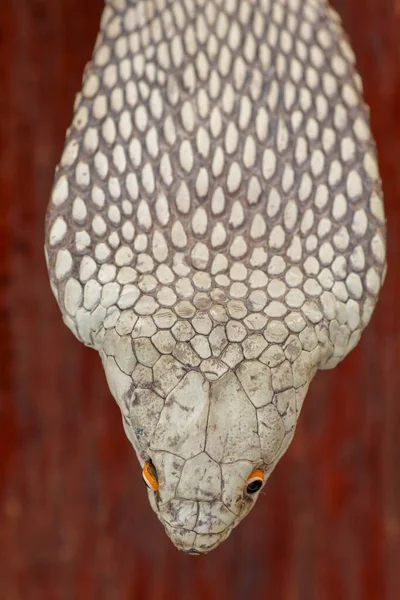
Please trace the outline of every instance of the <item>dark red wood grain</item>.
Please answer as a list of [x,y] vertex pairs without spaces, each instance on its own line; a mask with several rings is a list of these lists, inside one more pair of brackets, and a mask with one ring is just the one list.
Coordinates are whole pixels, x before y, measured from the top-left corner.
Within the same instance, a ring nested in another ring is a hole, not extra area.
[[252,514],[220,548],[206,557],[189,557],[175,551],[150,508],[135,457],[123,433],[119,410],[109,394],[98,355],[77,342],[65,327],[49,289],[42,250],[44,214],[65,131],[71,118],[74,93],[79,90],[82,70],[91,53],[102,7],[102,0],[0,0],[0,560],[0,598],[6,600],[126,600],[270,599],[275,600],[397,600],[400,596],[400,104],[400,3],[396,0],[334,0],[355,49],[371,110],[385,192],[388,227],[389,272],[378,308],[358,348],[335,370],[319,374],[311,387],[292,447],[280,464]]

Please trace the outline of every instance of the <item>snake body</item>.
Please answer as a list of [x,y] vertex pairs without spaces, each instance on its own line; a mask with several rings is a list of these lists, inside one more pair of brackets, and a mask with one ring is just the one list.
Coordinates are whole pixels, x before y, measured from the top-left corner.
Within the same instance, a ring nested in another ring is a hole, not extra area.
[[250,510],[259,495],[246,493],[246,480],[258,468],[265,482],[291,442],[307,390],[316,370],[332,368],[355,347],[372,314],[385,273],[385,219],[375,150],[354,57],[338,17],[325,0],[107,0],[92,59],[86,69],[53,188],[46,219],[46,255],[51,285],[65,322],[79,340],[100,353],[109,387],[121,410],[124,428],[142,465],[151,460],[159,490],[149,490],[150,502],[176,547],[191,553],[205,553],[219,545]]

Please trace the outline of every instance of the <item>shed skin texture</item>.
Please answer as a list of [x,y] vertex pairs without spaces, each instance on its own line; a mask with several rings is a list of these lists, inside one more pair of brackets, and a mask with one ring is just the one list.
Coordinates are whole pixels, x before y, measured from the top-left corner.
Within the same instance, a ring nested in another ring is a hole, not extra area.
[[246,494],[246,480],[255,467],[263,469],[265,482],[290,444],[308,387],[317,369],[332,368],[355,347],[372,314],[385,273],[385,221],[374,145],[353,56],[337,16],[324,0],[283,0],[207,2],[134,2],[116,0],[107,2],[93,56],[85,71],[82,93],[77,96],[74,117],[58,169],[46,219],[46,254],[51,285],[65,322],[79,340],[100,353],[109,387],[121,410],[124,428],[141,464],[151,459],[158,475],[159,492],[149,491],[149,501],[175,545],[186,552],[205,553],[216,547],[247,514],[260,494]]

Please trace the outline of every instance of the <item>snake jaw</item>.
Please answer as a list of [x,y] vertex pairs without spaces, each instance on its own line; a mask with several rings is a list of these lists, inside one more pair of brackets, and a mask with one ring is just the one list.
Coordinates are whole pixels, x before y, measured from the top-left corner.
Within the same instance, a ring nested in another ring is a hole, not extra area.
[[[162,523],[168,536],[178,549],[188,554],[199,555],[207,554],[216,548],[229,537],[231,533],[248,514],[255,503],[257,497],[243,499],[243,492],[237,496],[238,504],[238,512],[234,513],[224,504],[217,500],[205,503],[178,499],[173,502],[174,506],[168,503],[160,508],[154,493],[150,500],[151,505]],[[185,522],[185,528],[181,524]]]
[[200,8],[195,1],[189,16],[186,4],[176,0],[173,8],[144,12],[141,2],[107,3],[92,61],[88,66],[56,177],[46,217],[46,258],[51,287],[66,324],[78,339],[100,353],[110,390],[122,411],[124,428],[142,464],[151,457],[158,471],[161,504],[152,491],[149,499],[176,545],[188,551],[205,552],[219,544],[255,503],[242,500],[246,478],[255,467],[271,472],[291,442],[307,389],[317,369],[334,368],[357,344],[373,313],[386,272],[384,208],[375,150],[354,57],[337,16],[325,0],[208,3]]
[[176,498],[160,506],[156,494],[149,494],[150,503],[163,525],[168,536],[178,549],[189,554],[205,554],[214,549],[227,539],[232,531],[248,513],[254,503],[254,499],[245,503],[242,499],[239,513],[235,514],[230,511],[225,504],[218,500],[203,502]]

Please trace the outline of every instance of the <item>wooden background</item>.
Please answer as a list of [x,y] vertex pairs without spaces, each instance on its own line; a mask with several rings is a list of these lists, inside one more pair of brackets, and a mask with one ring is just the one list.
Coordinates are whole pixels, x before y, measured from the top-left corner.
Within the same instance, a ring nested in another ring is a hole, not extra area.
[[336,370],[319,374],[312,385],[293,445],[275,473],[253,512],[220,549],[205,557],[188,557],[174,550],[149,506],[136,459],[123,433],[119,410],[108,392],[98,355],[77,342],[64,326],[48,285],[43,256],[43,222],[55,165],[60,156],[65,130],[70,122],[74,93],[79,89],[82,70],[91,53],[102,6],[102,0],[0,0],[0,556],[0,598],[6,600],[172,599],[397,600],[400,596],[400,280],[400,3],[396,0],[334,0],[354,45],[371,109],[385,191],[389,233],[389,272],[377,312],[357,349]]

